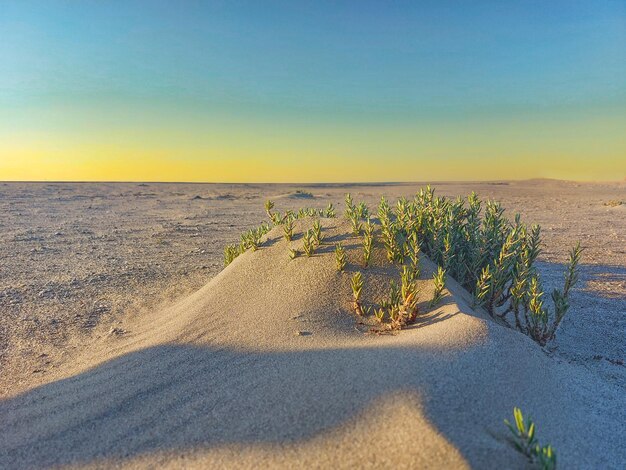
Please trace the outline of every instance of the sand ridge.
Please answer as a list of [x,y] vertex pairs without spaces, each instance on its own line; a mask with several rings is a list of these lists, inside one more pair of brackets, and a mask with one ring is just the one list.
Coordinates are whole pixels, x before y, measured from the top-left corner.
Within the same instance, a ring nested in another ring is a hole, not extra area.
[[[252,468],[259,465],[328,467],[473,468],[525,468],[526,462],[507,441],[508,432],[502,423],[517,405],[536,418],[541,439],[557,447],[561,468],[617,468],[626,458],[622,440],[626,399],[620,389],[597,380],[595,375],[550,357],[525,336],[490,321],[470,308],[467,294],[452,282],[442,304],[423,322],[396,335],[381,336],[368,334],[349,311],[349,276],[360,256],[360,241],[349,237],[347,224],[340,219],[324,220],[325,245],[315,257],[291,260],[278,228],[273,230],[260,250],[243,254],[205,286],[171,307],[126,321],[127,335],[104,337],[44,381],[31,382],[0,403],[0,465],[4,468],[35,468],[57,466],[147,466]],[[385,263],[381,247],[374,254],[374,266],[366,271],[365,300],[381,297],[396,269]],[[340,240],[346,245],[350,268],[346,274],[336,272],[331,243]],[[424,258],[422,287],[427,300],[432,265]],[[310,221],[304,220],[296,227],[299,234]],[[302,244],[299,236],[290,245]]]

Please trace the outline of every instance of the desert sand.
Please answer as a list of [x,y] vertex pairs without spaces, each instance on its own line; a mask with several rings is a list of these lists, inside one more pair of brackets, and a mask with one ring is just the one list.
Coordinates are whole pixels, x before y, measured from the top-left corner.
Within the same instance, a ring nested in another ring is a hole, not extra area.
[[[311,198],[294,193],[295,187],[272,185],[50,185],[6,184],[1,187],[3,256],[1,293],[2,375],[0,383],[0,468],[33,468],[59,466],[190,467],[283,467],[527,468],[527,460],[512,448],[503,421],[517,405],[536,419],[540,441],[556,446],[560,468],[620,468],[626,458],[624,439],[626,400],[624,376],[625,281],[626,268],[624,206],[604,204],[624,197],[624,185],[535,181],[436,185],[440,194],[465,194],[474,188],[482,197],[497,196],[511,213],[519,210],[526,221],[544,225],[546,246],[541,267],[546,283],[559,282],[566,251],[579,237],[587,248],[580,285],[572,297],[573,306],[554,341],[544,350],[524,335],[496,324],[470,305],[468,294],[451,280],[443,304],[408,329],[393,335],[374,335],[350,313],[349,273],[337,273],[330,245],[311,258],[289,259],[281,233],[271,231],[261,250],[245,253],[221,271],[223,244],[236,241],[239,232],[263,220],[262,200],[271,197],[281,209],[339,203],[346,190],[374,205],[381,193],[411,196],[420,185],[311,186]],[[381,295],[394,270],[375,253],[376,261],[366,277],[365,296]],[[324,220],[327,241],[344,239],[350,261],[357,260],[361,245],[348,237],[348,227],[341,218]],[[430,264],[424,259],[423,290],[428,298]]]

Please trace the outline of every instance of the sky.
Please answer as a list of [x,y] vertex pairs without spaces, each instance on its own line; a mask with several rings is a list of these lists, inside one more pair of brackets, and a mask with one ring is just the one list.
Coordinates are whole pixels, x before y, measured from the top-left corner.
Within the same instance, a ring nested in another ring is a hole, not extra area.
[[236,1],[182,2],[0,0],[0,180],[285,182],[418,181],[520,179],[542,177],[579,180],[623,180],[626,176],[626,2],[620,1],[352,1]]

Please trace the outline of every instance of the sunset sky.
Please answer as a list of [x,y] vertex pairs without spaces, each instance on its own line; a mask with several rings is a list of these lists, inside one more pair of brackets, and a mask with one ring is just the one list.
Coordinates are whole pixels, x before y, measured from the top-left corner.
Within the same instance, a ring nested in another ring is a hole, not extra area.
[[626,175],[626,5],[625,1],[345,2],[249,1],[178,2],[86,1],[0,1],[0,180],[95,180],[256,182],[481,180],[544,177],[584,180],[622,180]]

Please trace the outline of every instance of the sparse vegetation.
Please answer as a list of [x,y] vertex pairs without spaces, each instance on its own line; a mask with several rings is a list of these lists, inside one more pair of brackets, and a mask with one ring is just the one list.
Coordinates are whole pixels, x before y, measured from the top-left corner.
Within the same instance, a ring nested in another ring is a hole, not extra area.
[[611,207],[615,207],[620,206],[625,203],[624,202],[620,200],[610,200],[608,201],[603,203],[604,206]]
[[341,244],[342,243],[337,243],[335,246],[335,254],[337,269],[339,272],[343,272],[345,270],[346,264],[346,257],[345,250]]
[[513,443],[516,449],[523,454],[538,468],[542,470],[556,470],[556,454],[553,448],[549,445],[545,446],[541,446],[537,440],[535,423],[529,417],[526,423],[521,410],[516,407],[513,412],[514,416],[514,425],[507,420],[504,421],[513,435]]
[[238,245],[231,244],[226,246],[224,252],[224,266],[227,266],[241,253]]
[[291,259],[295,259],[299,255],[299,251],[295,249],[291,248],[289,250],[289,255]]
[[[511,223],[504,215],[504,210],[498,202],[492,201],[483,202],[473,193],[466,198],[449,199],[435,196],[431,187],[420,190],[412,200],[400,198],[393,209],[383,196],[378,207],[382,241],[390,263],[402,265],[401,301],[382,305],[383,311],[388,313],[392,324],[401,326],[414,320],[417,310],[416,280],[420,277],[420,256],[422,252],[438,265],[438,270],[433,279],[435,291],[429,305],[434,307],[440,300],[445,284],[445,275],[449,275],[474,294],[475,304],[483,307],[493,318],[528,335],[541,345],[554,338],[557,329],[569,308],[570,291],[577,281],[582,248],[578,245],[571,250],[563,288],[552,291],[550,305],[544,300],[544,292],[534,264],[540,252],[540,226],[528,227],[522,223],[518,214]],[[352,234],[358,236],[363,232],[363,266],[367,268],[371,260],[374,230],[366,203],[361,202],[356,206],[349,192],[345,198],[345,215],[350,220]],[[269,217],[282,223],[285,239],[291,240],[294,219],[309,217],[335,217],[335,210],[331,203],[326,209],[301,208],[297,213],[287,211],[283,217],[273,211],[273,201],[267,201],[265,207]],[[225,266],[246,249],[258,250],[261,238],[270,228],[268,223],[242,234],[240,245],[227,245],[224,254]],[[320,221],[315,219],[313,228],[304,233],[303,251],[310,258],[323,240]],[[345,250],[336,246],[337,270],[345,270]]]

